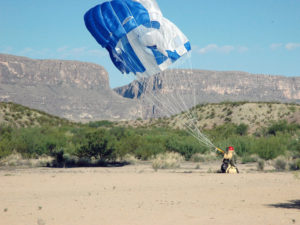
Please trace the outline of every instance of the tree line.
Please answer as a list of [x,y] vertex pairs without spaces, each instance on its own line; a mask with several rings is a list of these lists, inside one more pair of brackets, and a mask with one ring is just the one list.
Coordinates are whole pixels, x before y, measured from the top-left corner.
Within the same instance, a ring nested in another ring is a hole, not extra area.
[[[85,165],[93,160],[98,162],[99,164],[124,161],[124,157],[129,154],[141,160],[147,160],[160,153],[169,152],[176,152],[181,154],[186,160],[190,160],[195,154],[200,153],[202,154],[209,153],[211,149],[206,146],[200,145],[197,140],[183,130],[173,129],[166,127],[154,127],[143,128],[123,127],[117,126],[108,121],[99,121],[85,124],[56,126],[14,127],[5,124],[0,125],[0,159],[5,157],[15,152],[19,153],[26,158],[36,158],[42,156],[52,156],[55,160],[55,166],[66,166]],[[297,158],[300,158],[300,125],[289,123],[284,120],[275,122],[266,127],[262,128],[253,134],[248,133],[249,127],[245,124],[241,124],[227,123],[209,130],[203,131],[212,141],[217,146],[224,149],[230,145],[234,146],[238,156],[246,158],[254,154],[265,160],[273,159],[281,155],[290,154]]]

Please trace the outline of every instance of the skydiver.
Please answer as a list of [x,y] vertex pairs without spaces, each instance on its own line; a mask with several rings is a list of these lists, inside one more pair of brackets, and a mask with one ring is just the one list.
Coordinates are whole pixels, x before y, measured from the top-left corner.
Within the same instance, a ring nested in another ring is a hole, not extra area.
[[232,146],[228,146],[230,147],[227,147],[225,152],[222,154],[224,154],[223,158],[223,162],[221,166],[221,172],[224,173],[234,173],[235,170],[238,174],[239,172],[239,171],[235,164],[234,155],[234,148]]

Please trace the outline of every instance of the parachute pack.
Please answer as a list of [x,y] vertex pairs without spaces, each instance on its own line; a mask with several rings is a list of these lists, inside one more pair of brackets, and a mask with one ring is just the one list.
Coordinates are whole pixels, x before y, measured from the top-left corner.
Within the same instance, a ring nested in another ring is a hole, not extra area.
[[108,51],[111,59],[115,66],[123,73],[132,73],[138,75],[153,75],[165,70],[174,62],[191,50],[190,43],[184,34],[171,22],[163,16],[155,0],[110,0],[98,5],[87,11],[84,17],[86,27],[99,44]]

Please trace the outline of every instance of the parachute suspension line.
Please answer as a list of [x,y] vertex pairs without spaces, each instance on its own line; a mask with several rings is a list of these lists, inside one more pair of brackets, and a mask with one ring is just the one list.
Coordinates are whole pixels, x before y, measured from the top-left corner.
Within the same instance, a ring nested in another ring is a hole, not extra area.
[[[183,127],[184,126],[187,130],[187,132],[199,141],[199,143],[203,144],[207,146],[214,147],[214,145],[210,142],[208,138],[198,130],[199,131],[195,132],[194,127],[195,126],[191,126],[191,124],[183,122],[184,121],[180,120],[179,121]],[[152,99],[145,95],[144,94],[143,98],[148,99],[153,102],[151,103],[161,109],[163,113],[164,109],[161,105],[156,104],[155,105],[154,98],[157,102],[160,102],[159,98],[150,92],[149,93],[152,97],[154,99]],[[177,112],[172,107],[170,108],[168,104],[165,108],[169,114],[169,116],[171,116],[175,114]],[[136,80],[141,87],[142,85],[141,80],[145,78],[145,77],[139,75],[135,75],[139,78]],[[138,95],[141,95],[142,93],[140,88],[138,88]]]
[[[178,121],[186,128],[188,133],[189,133],[199,141],[199,142],[208,146],[213,146],[209,139],[202,133],[200,131],[197,126],[195,116],[192,111],[190,112],[187,105],[182,97],[184,88],[180,88],[179,91],[175,90],[168,95],[166,93],[167,99],[166,97],[167,102],[161,100],[162,96],[165,100],[165,96],[158,88],[155,92],[150,90],[148,93],[153,98],[151,99],[146,95],[142,95],[141,91],[142,91],[139,87],[142,86],[142,80],[143,76],[139,75],[136,75],[138,84],[138,96],[142,96],[145,101],[148,97],[152,101],[152,105],[162,109],[160,113],[165,113],[170,116],[174,115],[174,114],[178,113],[178,109],[180,109],[183,116],[183,120]],[[135,68],[139,68],[138,62],[134,59],[132,55],[128,54],[127,56],[130,63],[135,65]],[[153,67],[148,67],[147,70],[148,74],[154,74],[158,71]],[[118,20],[121,25],[122,23],[116,12],[112,6],[111,2],[109,2],[112,10],[115,16]],[[128,65],[125,63],[122,65],[129,71],[135,71]],[[135,30],[135,31],[138,36],[142,36],[143,32],[139,29]],[[122,63],[122,60],[118,54],[112,55]],[[165,77],[165,79],[168,79],[168,74],[162,72],[160,75]],[[132,16],[133,14],[128,5],[124,4]],[[194,105],[195,107],[195,90],[193,90]],[[135,18],[136,17],[132,17],[136,24],[138,24]],[[171,85],[171,82],[167,81],[167,84]],[[151,29],[153,24],[150,22]],[[166,56],[162,55],[162,59]],[[153,75],[153,83],[155,78]],[[188,81],[190,84],[190,79],[187,79]],[[191,88],[193,85],[189,84]],[[145,90],[147,92],[147,85]],[[146,59],[141,56],[140,58]],[[187,48],[187,53],[189,51]],[[163,103],[163,105],[158,103]],[[181,90],[181,94],[179,93]],[[155,105],[155,101],[157,102]]]
[[[187,121],[189,122],[184,122],[184,120],[179,120],[179,122],[182,126],[186,128],[188,133],[198,140],[199,142],[200,143],[210,147],[215,147],[211,142],[198,128],[195,124],[192,124],[193,120],[193,118],[184,102],[181,97],[177,95],[181,100],[186,109],[187,116],[189,120]],[[160,109],[161,109],[161,112],[168,112],[167,116],[171,116],[177,113],[177,111],[168,98],[163,98],[165,99],[170,103],[163,106],[159,106],[159,102],[163,102],[162,101],[159,97],[155,95],[150,91],[149,90],[148,94],[151,95],[152,99],[146,95],[143,95],[143,97],[146,101],[148,99],[155,106]],[[138,82],[138,86],[142,86],[143,85],[141,81],[147,77],[137,74],[136,77],[139,79],[135,80]],[[167,83],[171,83],[168,80],[167,72],[162,72],[167,81]],[[139,87],[138,90],[138,95],[142,96],[142,91]],[[182,107],[179,103],[179,108],[182,109]],[[153,78],[154,80],[154,75]],[[146,89],[147,91],[147,86]],[[156,101],[157,103],[154,102]]]
[[[169,111],[170,115],[171,117],[171,115],[176,113],[176,110],[173,106],[172,108],[172,104],[170,104],[169,107],[170,107],[172,111],[171,112]],[[112,6],[113,12],[120,23],[121,25],[122,23],[119,19],[114,9],[113,8]],[[125,3],[126,7],[131,14],[132,15],[133,15],[131,10],[130,9],[127,4],[126,5]],[[159,99],[153,94],[153,98],[154,96],[155,98],[158,102],[162,102],[157,100]],[[134,20],[136,24],[138,24],[135,18],[133,17],[132,19]],[[152,23],[150,23],[151,28],[153,29]],[[141,35],[140,30],[138,30],[139,34],[140,35]],[[133,58],[132,61],[133,62],[135,63],[135,61]],[[188,109],[186,106],[186,111],[188,111]],[[111,6],[111,1],[110,4]],[[150,93],[152,94],[151,91]],[[153,105],[155,105],[154,103]],[[183,111],[182,109],[181,111]],[[131,55],[130,56],[131,58]]]
[[[180,121],[185,128],[187,128],[189,133],[194,137],[201,143],[208,146],[212,146],[211,142],[204,136],[202,134],[198,129],[196,125],[194,124],[195,122],[193,117],[190,116],[193,116],[189,114],[189,112],[188,108],[182,98],[182,96],[178,96],[178,92],[174,92],[179,99],[181,100],[182,104],[181,106],[179,103],[179,109],[180,107],[183,112],[182,108],[184,105],[186,113],[188,120],[183,122],[183,121],[180,120]],[[167,74],[165,73],[164,75],[166,79],[164,80],[167,80],[168,76],[166,76]],[[175,98],[175,96],[173,94],[171,97]],[[171,83],[167,81],[167,83],[168,83],[170,84]],[[178,102],[176,101],[175,101],[174,104]],[[177,103],[176,105],[178,105]]]
[[[192,131],[195,137],[196,134],[198,140],[201,140],[201,142],[210,147],[216,148],[215,147],[215,145],[200,131],[197,125],[197,119],[195,113],[192,111],[195,110],[196,103],[195,96],[195,88],[191,88],[195,86],[193,84],[192,86],[190,79],[187,79],[188,83],[188,86],[192,89],[194,96],[194,104],[191,110],[189,110],[184,101],[182,101],[186,108],[186,116],[187,116],[189,120],[190,126],[194,127]],[[193,74],[192,65],[190,59],[190,57],[188,57],[188,60],[190,64],[190,71],[187,71],[191,74]],[[186,55],[190,56],[189,53]],[[180,99],[182,99],[181,97],[180,95]]]

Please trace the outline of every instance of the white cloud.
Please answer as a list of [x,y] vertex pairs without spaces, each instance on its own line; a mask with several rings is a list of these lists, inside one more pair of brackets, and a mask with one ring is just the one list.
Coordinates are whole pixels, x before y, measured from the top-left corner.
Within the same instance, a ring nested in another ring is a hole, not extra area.
[[216,44],[210,44],[202,48],[197,48],[197,50],[196,51],[201,54],[206,54],[210,52],[215,52],[219,53],[228,54],[234,51],[237,51],[241,53],[248,51],[248,47],[244,46],[239,46],[227,45],[219,46]]
[[248,47],[244,46],[240,46],[237,48],[238,52],[242,53],[247,51],[250,49]]
[[289,50],[293,50],[300,47],[300,43],[287,43],[285,46],[286,49]]
[[278,49],[279,48],[284,44],[280,43],[272,43],[270,46],[271,49],[274,50]]
[[218,47],[216,44],[210,44],[204,47],[205,48],[201,48],[197,51],[201,54],[205,54],[212,51],[216,50]]
[[222,53],[226,53],[226,54],[231,52],[231,51],[235,50],[235,47],[230,45],[224,45],[226,46],[222,46],[217,49],[218,51]]

